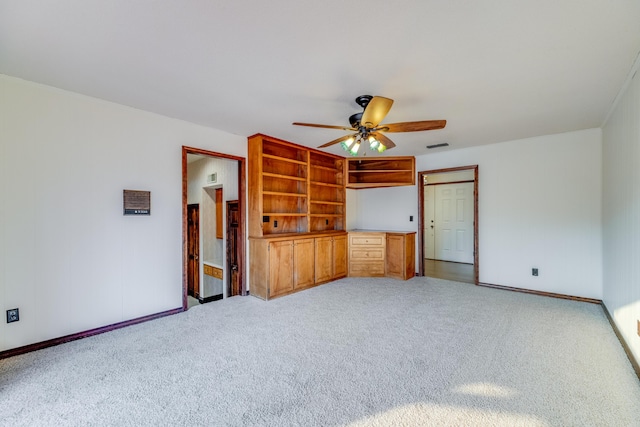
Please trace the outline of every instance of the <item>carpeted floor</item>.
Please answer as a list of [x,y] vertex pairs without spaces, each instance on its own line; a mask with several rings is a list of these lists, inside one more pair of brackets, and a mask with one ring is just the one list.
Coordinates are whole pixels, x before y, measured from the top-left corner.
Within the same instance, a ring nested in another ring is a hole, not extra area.
[[388,279],[347,279],[267,302],[251,297],[236,297],[194,307],[187,312],[32,353],[0,361],[0,426],[141,426],[145,425],[270,426],[434,426],[455,425],[478,426],[640,426],[640,383],[600,306],[480,287],[437,279],[415,278],[405,282]]

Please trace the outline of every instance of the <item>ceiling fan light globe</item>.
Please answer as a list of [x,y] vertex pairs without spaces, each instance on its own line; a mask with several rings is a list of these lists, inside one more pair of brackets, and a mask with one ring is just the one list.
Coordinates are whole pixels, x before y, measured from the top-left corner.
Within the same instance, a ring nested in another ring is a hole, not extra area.
[[349,152],[353,144],[355,139],[352,137],[351,137],[346,140],[342,142],[341,142],[340,146],[346,151]]
[[380,153],[384,152],[387,148],[384,144],[380,143],[379,144],[375,150],[376,151]]
[[358,153],[360,145],[360,142],[357,142],[350,147],[349,152],[352,156],[356,156]]

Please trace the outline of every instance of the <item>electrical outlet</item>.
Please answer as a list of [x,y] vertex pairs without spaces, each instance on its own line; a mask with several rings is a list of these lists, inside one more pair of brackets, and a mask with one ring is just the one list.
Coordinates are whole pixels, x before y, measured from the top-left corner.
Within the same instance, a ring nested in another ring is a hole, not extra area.
[[273,224],[274,228],[276,228],[278,227],[278,223],[277,220],[274,220],[274,226]]
[[19,309],[17,308],[13,308],[15,309],[10,309],[6,311],[7,324],[8,323],[10,323],[19,321]]
[[532,268],[532,276],[538,276],[538,268]]
[[413,216],[408,217],[410,218],[409,221],[412,222],[413,220]]

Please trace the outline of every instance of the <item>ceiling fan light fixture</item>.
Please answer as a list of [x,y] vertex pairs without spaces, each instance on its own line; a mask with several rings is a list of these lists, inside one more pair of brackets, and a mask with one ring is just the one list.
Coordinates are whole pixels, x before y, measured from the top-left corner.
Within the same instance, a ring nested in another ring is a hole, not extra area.
[[350,131],[355,133],[351,135],[346,135],[319,146],[318,148],[325,148],[340,143],[342,148],[351,155],[356,156],[361,144],[367,144],[372,151],[381,153],[388,149],[394,148],[396,144],[383,133],[388,132],[412,132],[442,129],[446,126],[446,120],[427,120],[381,124],[394,102],[392,99],[379,96],[363,95],[356,98],[356,103],[363,108],[362,112],[352,114],[349,118],[350,127],[309,123],[294,122],[293,125]]
[[355,140],[352,136],[345,141],[344,140],[341,144],[341,146],[345,151],[349,152]]
[[360,146],[360,140],[356,140],[354,144],[352,145],[348,151],[350,155],[355,156],[357,156]]

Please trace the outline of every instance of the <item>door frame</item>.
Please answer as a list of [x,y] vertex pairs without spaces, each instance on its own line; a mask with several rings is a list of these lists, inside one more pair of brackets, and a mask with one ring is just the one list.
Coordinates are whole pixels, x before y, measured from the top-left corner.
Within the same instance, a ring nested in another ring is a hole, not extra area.
[[424,177],[431,174],[470,170],[474,170],[474,192],[473,196],[474,206],[474,214],[473,235],[474,241],[473,245],[474,259],[474,283],[479,286],[479,255],[478,232],[478,165],[470,165],[457,167],[422,171],[418,172],[418,231],[418,240],[419,276],[424,276]]
[[188,193],[187,158],[187,154],[194,154],[211,157],[238,161],[238,200],[239,208],[238,247],[238,271],[241,295],[247,295],[246,286],[246,276],[245,272],[246,260],[246,201],[246,158],[187,146],[182,146],[182,227],[183,263],[182,273],[183,285],[183,310],[187,310],[188,304],[187,291],[188,293],[187,280],[188,257],[187,226],[187,197]]

